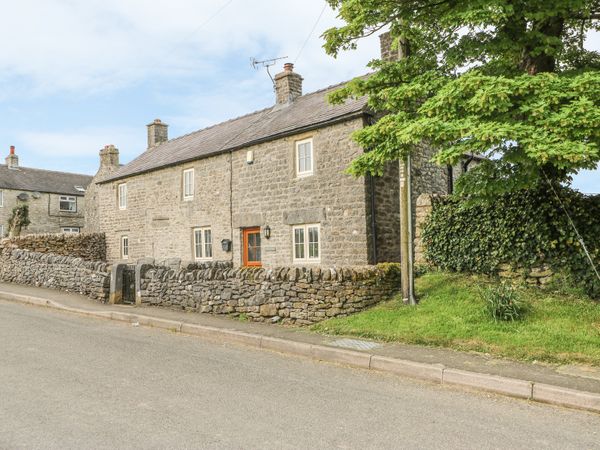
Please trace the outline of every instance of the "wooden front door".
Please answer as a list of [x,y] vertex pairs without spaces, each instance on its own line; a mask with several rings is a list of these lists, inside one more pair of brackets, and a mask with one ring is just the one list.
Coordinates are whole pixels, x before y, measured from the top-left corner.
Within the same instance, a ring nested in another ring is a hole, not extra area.
[[243,265],[248,266],[261,267],[261,231],[259,226],[255,228],[248,228],[243,230]]

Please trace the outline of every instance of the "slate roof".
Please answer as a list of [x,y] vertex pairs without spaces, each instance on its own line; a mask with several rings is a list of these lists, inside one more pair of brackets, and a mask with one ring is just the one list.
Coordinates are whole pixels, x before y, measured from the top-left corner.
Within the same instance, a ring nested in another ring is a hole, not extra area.
[[8,166],[0,164],[0,189],[20,190],[24,191],[82,196],[85,194],[77,190],[74,186],[79,186],[86,188],[91,182],[93,177],[86,175],[21,167],[17,169],[9,169]]
[[148,150],[132,161],[111,174],[99,183],[111,181],[146,172],[234,150],[299,132],[324,126],[328,124],[364,114],[367,103],[367,98],[352,99],[341,105],[330,105],[327,100],[326,96],[346,83],[342,83],[299,97],[289,105],[278,105],[221,123],[174,139]]

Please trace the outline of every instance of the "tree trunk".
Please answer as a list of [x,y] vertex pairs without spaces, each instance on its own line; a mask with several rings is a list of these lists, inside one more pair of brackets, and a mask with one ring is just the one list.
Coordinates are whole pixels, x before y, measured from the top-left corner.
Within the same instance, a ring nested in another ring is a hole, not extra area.
[[[543,44],[539,39],[535,39],[535,42],[525,47],[521,64],[521,68],[530,75],[534,75],[545,72],[554,72],[556,69],[556,54],[537,53],[535,47]],[[561,17],[553,17],[539,24],[534,24],[532,29],[550,38],[560,38],[564,29],[564,19]]]

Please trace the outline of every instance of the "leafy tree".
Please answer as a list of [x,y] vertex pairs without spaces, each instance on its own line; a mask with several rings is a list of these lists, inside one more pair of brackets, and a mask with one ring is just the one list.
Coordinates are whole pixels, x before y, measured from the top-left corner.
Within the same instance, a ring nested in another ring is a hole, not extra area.
[[327,0],[344,22],[343,26],[327,30],[324,35],[326,52],[335,56],[339,51],[354,48],[359,39],[389,27],[394,44],[406,57],[396,62],[376,60],[369,65],[376,71],[370,76],[354,80],[331,97],[332,102],[342,102],[346,97],[368,95],[371,109],[387,114],[374,125],[356,133],[355,138],[362,146],[371,150],[354,161],[349,170],[353,174],[381,173],[385,162],[403,157],[425,142],[438,150],[434,160],[441,164],[455,164],[465,153],[489,156],[489,160],[472,171],[457,186],[458,192],[488,196],[534,186],[546,177],[556,182],[568,181],[571,175],[582,169],[595,168],[600,159],[600,53],[584,49],[586,33],[600,28],[600,0]]
[[30,224],[29,215],[29,209],[28,205],[23,204],[17,206],[13,208],[11,216],[9,220],[9,237],[17,237],[21,235],[22,228],[26,227]]

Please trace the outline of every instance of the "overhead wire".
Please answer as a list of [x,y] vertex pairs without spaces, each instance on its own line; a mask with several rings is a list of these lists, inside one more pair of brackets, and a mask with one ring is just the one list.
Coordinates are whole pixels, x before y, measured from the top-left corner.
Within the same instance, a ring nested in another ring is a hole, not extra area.
[[542,168],[542,172],[547,182],[557,199],[561,208],[566,215],[570,224],[573,229],[582,248],[595,274],[600,282],[600,274],[589,252],[584,240],[576,226],[569,212],[549,178],[544,170]]
[[317,19],[307,37],[300,49],[294,61],[294,65],[297,62],[311,38],[319,23],[322,17],[323,16],[328,5],[325,3]]

